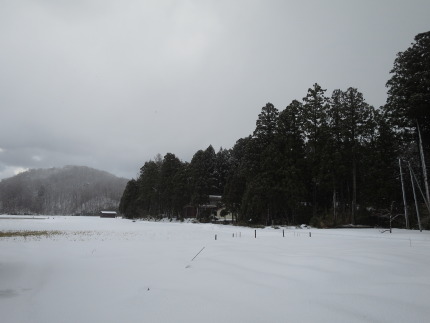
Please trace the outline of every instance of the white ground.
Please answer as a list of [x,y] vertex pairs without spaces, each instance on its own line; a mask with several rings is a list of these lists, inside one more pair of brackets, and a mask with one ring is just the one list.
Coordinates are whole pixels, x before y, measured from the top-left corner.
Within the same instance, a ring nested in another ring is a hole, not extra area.
[[[50,323],[121,322],[403,322],[430,322],[430,232],[394,230],[392,234],[373,229],[318,230],[314,229],[286,229],[284,238],[281,229],[258,229],[256,240],[253,229],[209,224],[136,222],[123,219],[107,219],[80,217],[50,217],[44,220],[0,219],[0,230],[62,230],[67,234],[37,238],[0,238],[0,321],[5,323],[26,322]],[[204,246],[205,248],[192,262],[191,260]]]

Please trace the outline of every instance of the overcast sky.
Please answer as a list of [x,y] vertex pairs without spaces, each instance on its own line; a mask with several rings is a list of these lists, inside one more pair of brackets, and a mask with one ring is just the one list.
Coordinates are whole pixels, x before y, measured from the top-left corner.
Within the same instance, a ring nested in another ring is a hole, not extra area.
[[116,175],[130,178],[135,177],[143,163],[158,154],[175,153],[182,161],[190,161],[195,152],[212,144],[217,152],[220,147],[231,148],[237,140],[252,133],[259,112],[268,101],[281,111],[294,99],[301,100],[316,81],[330,94],[335,89],[358,88],[369,104],[378,107],[386,101],[386,84],[397,53],[408,48],[416,34],[430,30],[430,0],[366,0],[228,1],[63,0],[0,0],[0,179],[12,176],[23,169],[84,165],[108,171]]

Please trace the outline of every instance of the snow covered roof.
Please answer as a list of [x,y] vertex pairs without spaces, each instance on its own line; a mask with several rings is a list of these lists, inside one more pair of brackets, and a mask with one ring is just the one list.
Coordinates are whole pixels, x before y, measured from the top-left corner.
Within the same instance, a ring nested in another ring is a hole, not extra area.
[[220,195],[209,195],[209,199],[217,199],[221,200],[222,198],[222,196]]

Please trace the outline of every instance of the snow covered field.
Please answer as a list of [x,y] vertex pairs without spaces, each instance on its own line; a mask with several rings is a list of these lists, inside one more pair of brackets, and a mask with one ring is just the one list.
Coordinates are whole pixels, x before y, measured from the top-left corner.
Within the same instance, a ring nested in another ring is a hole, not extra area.
[[[429,322],[430,313],[430,233],[395,229],[392,234],[373,229],[318,230],[314,229],[285,229],[285,238],[281,229],[257,229],[257,238],[254,238],[254,229],[210,224],[135,222],[123,219],[106,219],[86,217],[51,217],[44,219],[4,219],[0,219],[0,231],[35,230],[62,231],[60,235],[0,238],[0,321],[5,323],[26,322],[48,323],[77,322],[263,322]],[[204,247],[194,261],[190,260]]]

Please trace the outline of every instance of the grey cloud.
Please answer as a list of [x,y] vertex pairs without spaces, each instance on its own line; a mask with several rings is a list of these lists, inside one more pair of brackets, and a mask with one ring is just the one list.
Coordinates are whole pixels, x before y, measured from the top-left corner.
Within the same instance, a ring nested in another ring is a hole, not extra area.
[[86,165],[109,171],[121,176],[133,177],[145,161],[160,153],[172,152],[184,160],[190,160],[194,152],[211,144],[217,149],[221,146],[231,148],[236,140],[251,133],[261,107],[270,101],[281,110],[294,99],[302,99],[312,84],[318,82],[330,92],[336,88],[357,87],[364,95],[368,103],[377,106],[384,104],[386,97],[385,83],[397,52],[407,48],[415,35],[428,29],[429,2],[423,1],[308,1],[108,1],[79,1],[30,0],[26,1],[2,1],[0,13],[0,148],[0,179],[21,168],[61,166],[68,164]]

